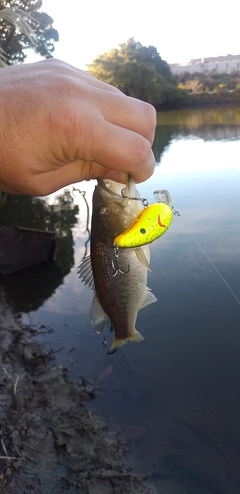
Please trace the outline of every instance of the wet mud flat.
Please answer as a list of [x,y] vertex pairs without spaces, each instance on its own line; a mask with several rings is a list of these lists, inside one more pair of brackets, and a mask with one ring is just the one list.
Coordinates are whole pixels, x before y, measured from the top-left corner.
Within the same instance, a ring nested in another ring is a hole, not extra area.
[[7,494],[56,494],[157,494],[155,488],[148,484],[144,476],[134,474],[127,463],[125,447],[115,434],[109,433],[106,428],[87,407],[87,402],[95,396],[95,388],[83,379],[76,383],[67,379],[67,370],[61,366],[54,365],[53,354],[34,342],[34,331],[29,327],[24,327],[13,317],[10,308],[6,306],[2,292],[0,290],[0,494]]

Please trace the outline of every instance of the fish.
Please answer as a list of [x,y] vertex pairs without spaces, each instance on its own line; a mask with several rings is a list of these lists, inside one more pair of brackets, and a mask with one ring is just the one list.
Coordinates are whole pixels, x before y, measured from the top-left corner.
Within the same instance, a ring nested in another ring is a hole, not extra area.
[[93,194],[93,209],[92,213],[90,255],[81,262],[78,272],[82,281],[93,289],[94,293],[90,315],[91,323],[96,333],[101,334],[104,327],[109,320],[112,325],[115,335],[108,352],[110,356],[121,346],[129,342],[142,342],[146,339],[136,328],[136,321],[139,310],[156,301],[156,297],[147,286],[147,274],[150,269],[150,254],[149,245],[133,248],[118,248],[114,243],[114,239],[130,226],[143,208],[139,193],[133,180],[130,176],[126,185],[110,180],[99,179]]

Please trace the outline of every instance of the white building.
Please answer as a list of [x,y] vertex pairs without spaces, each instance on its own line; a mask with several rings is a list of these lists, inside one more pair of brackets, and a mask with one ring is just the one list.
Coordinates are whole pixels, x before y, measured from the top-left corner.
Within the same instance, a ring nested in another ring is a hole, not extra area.
[[192,73],[196,72],[207,73],[211,72],[220,73],[230,73],[234,71],[240,71],[240,55],[226,55],[228,56],[208,57],[210,58],[194,59],[190,60],[190,62],[172,64],[170,65],[172,73],[177,75],[186,72]]

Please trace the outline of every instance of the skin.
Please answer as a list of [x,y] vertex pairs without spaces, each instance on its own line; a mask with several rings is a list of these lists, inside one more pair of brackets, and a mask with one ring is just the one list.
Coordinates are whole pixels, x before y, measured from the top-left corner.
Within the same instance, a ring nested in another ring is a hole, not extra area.
[[51,59],[31,64],[17,65],[0,69],[0,190],[13,193],[45,196],[67,185],[81,181],[99,178],[107,178],[125,183],[129,172],[137,183],[142,182],[150,177],[154,170],[155,160],[151,148],[154,137],[156,122],[156,112],[152,106],[136,99],[128,97],[115,88],[99,81],[87,73],[58,60]]

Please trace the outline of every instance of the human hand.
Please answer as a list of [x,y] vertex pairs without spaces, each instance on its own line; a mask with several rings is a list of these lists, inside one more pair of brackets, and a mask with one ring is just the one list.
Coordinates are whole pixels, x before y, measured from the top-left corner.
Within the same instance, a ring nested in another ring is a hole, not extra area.
[[124,183],[129,172],[137,183],[146,180],[153,172],[155,161],[151,148],[154,137],[156,122],[156,112],[152,106],[136,99],[128,97],[115,88],[99,81],[92,76],[61,61],[50,59],[41,62],[8,67],[0,69],[0,189],[7,192],[35,195],[46,195],[72,183],[95,178],[108,178]]

